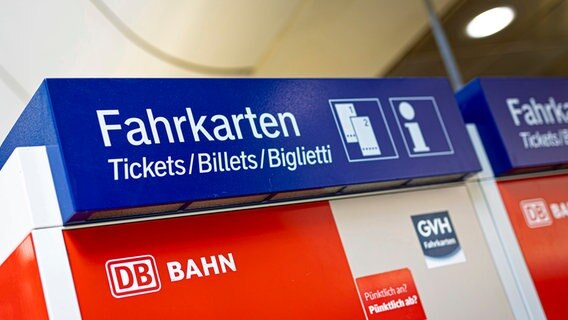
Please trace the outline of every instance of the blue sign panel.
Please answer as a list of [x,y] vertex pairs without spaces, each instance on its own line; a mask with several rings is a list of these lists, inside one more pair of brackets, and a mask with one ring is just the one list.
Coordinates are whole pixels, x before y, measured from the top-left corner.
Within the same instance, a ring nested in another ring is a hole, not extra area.
[[462,177],[480,169],[451,90],[445,79],[47,79],[41,86],[0,150],[0,166],[16,146],[47,145],[65,222],[86,220],[94,212],[148,206],[323,188],[441,176]]
[[538,168],[551,169],[565,165],[568,161],[568,78],[482,78],[474,81],[458,92],[457,97],[466,122],[471,122],[476,124],[496,176],[504,175]]

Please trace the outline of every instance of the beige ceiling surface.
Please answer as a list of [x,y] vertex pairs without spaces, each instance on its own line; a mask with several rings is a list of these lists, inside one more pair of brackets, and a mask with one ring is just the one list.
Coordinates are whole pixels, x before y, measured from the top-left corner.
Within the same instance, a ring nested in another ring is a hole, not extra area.
[[[144,39],[174,56],[205,65],[223,67],[251,67],[253,76],[374,76],[385,70],[420,37],[428,26],[426,11],[422,0],[298,0],[276,1],[251,0],[229,1],[188,1],[166,6],[159,0],[146,0],[144,6],[133,8],[129,0],[105,0],[106,4],[123,22]],[[456,0],[437,0],[433,3],[441,12]],[[149,23],[148,21],[164,21],[158,25]]]
[[[275,76],[360,76],[364,77],[375,76],[385,70],[419,38],[428,26],[428,17],[422,0],[368,0],[338,1],[315,0],[306,2],[304,7],[290,26],[274,43],[272,47],[258,64],[256,71],[257,75]],[[455,0],[434,1],[436,8],[444,10]]]
[[218,0],[182,1],[144,0],[144,5],[134,6],[130,0],[105,0],[106,4],[117,16],[142,37],[155,46],[175,56],[197,63],[221,67],[253,67],[301,6],[302,0],[269,1],[265,0],[240,0],[236,1]]
[[[376,76],[393,64],[401,53],[405,52],[427,28],[427,18],[423,0],[140,0],[19,0],[0,2],[0,133],[1,142],[43,77],[116,77],[123,76],[180,77],[234,75],[273,76]],[[437,9],[445,9],[457,0],[435,0]],[[206,74],[207,69],[192,68],[193,65],[209,67],[215,74]],[[232,73],[232,68],[243,68],[240,73]]]

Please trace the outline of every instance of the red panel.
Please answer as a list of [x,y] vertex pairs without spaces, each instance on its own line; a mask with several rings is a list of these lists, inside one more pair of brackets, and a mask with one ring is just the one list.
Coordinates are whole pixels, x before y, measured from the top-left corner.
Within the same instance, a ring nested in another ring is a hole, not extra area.
[[[139,319],[188,318],[201,319],[364,319],[364,315],[331,212],[327,202],[259,209],[237,212],[180,218],[64,231],[82,315],[87,319],[135,317]],[[214,268],[209,267],[210,275],[206,276],[200,258],[205,257],[211,263],[211,255],[216,257],[219,274],[214,274]],[[184,280],[172,281],[168,272],[168,261],[173,267],[173,279],[182,278],[176,263],[183,266]],[[188,263],[191,258],[195,265]]]
[[426,317],[413,277],[409,269],[405,268],[359,278],[357,278],[357,283],[361,299],[364,305],[368,320],[424,320]]
[[33,244],[32,236],[28,235],[25,239],[0,267],[0,319],[48,319],[47,311]]
[[512,181],[500,182],[498,184],[513,227],[546,314],[549,319],[567,319],[568,313],[568,251],[568,175],[563,175]]

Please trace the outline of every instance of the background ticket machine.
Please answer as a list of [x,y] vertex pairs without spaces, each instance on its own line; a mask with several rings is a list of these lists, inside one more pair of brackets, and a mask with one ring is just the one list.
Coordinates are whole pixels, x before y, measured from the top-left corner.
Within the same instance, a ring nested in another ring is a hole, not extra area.
[[[481,78],[469,84],[456,95],[467,123],[475,124],[470,127],[484,170],[478,177],[482,189],[481,193],[489,205],[490,215],[499,237],[489,236],[502,243],[505,250],[501,256],[507,259],[501,265],[509,265],[532,318],[564,319],[568,313],[568,307],[565,302],[568,296],[568,219],[568,175],[566,170],[568,162],[568,79],[564,78]],[[491,235],[491,226],[487,230]]]

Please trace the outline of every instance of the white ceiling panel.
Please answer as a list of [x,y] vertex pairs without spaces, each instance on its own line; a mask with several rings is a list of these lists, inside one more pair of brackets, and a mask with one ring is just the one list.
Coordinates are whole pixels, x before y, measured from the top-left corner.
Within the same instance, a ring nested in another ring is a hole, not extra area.
[[136,33],[157,47],[177,57],[201,64],[224,67],[254,66],[294,14],[302,2],[301,0],[241,0],[237,1],[217,0],[164,1],[160,0],[146,0],[133,2],[128,0],[104,0],[109,8]]
[[31,0],[0,1],[0,11],[2,15],[0,22],[0,39],[2,46],[0,53],[0,64],[13,75],[29,93],[33,93],[43,78],[50,77],[94,76],[176,76],[191,75],[187,71],[157,59],[133,44],[117,31],[93,5],[86,1],[64,0],[35,1]]

